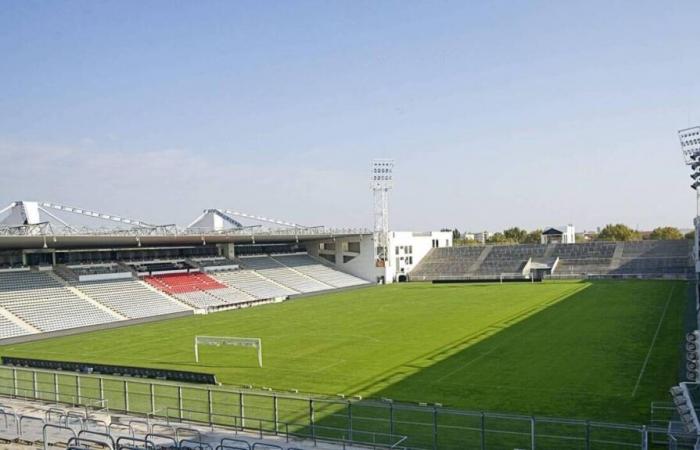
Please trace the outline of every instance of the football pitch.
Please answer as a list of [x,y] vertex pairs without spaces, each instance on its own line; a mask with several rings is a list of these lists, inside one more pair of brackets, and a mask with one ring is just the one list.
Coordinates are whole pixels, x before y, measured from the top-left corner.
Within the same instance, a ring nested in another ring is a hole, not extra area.
[[[648,424],[651,401],[667,400],[669,387],[678,381],[684,318],[688,303],[688,284],[674,281],[583,281],[568,282],[444,285],[416,283],[374,287],[320,295],[265,306],[171,320],[0,347],[1,355],[212,372],[224,385],[266,387],[317,394],[391,398],[396,401],[437,403],[456,408]],[[258,369],[256,352],[251,348],[200,347],[200,364],[194,363],[193,340],[196,335],[252,337],[262,338],[264,367]]]

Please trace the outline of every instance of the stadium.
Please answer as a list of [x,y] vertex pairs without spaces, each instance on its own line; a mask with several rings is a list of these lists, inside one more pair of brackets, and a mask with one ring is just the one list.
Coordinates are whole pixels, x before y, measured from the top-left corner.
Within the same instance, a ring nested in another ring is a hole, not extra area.
[[686,332],[695,343],[697,293],[694,243],[691,239],[575,242],[573,226],[545,228],[539,244],[494,244],[454,245],[452,231],[416,232],[393,231],[388,228],[389,193],[393,185],[393,160],[374,160],[369,183],[375,197],[374,230],[331,229],[219,208],[206,208],[185,227],[163,224],[44,201],[13,201],[0,211],[0,389],[5,439],[12,442],[66,443],[70,448],[156,448],[402,448],[406,449],[529,448],[573,449],[622,448],[692,448],[695,443],[694,419],[682,402],[691,403],[698,359],[690,357],[687,369],[683,350]]
[[699,2],[413,1],[33,1],[5,0],[0,6],[0,168],[0,450],[700,450],[700,134]]

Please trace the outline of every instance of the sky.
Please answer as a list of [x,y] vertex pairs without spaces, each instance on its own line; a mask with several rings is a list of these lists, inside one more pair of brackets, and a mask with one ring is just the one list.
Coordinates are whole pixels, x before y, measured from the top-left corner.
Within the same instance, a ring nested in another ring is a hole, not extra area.
[[60,1],[2,0],[0,6],[0,207],[15,200],[44,200],[134,217],[154,223],[187,223],[205,208],[226,208],[313,225],[371,228],[373,201],[368,181],[372,158],[395,158],[395,181],[390,200],[391,229],[424,230],[455,227],[461,230],[498,230],[512,226],[530,229],[572,223],[580,230],[621,222],[644,230],[663,225],[691,228],[696,204],[675,131],[700,123],[700,1],[613,1],[394,1]]

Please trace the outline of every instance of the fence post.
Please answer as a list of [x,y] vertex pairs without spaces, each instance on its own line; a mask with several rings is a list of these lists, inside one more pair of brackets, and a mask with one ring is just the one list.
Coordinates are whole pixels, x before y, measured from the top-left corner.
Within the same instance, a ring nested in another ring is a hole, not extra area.
[[438,420],[437,422],[438,411],[437,407],[433,407],[433,449],[437,450],[438,448]]
[[245,426],[245,415],[244,400],[244,396],[243,392],[239,392],[239,411],[240,423],[241,431]]
[[647,450],[648,448],[648,431],[646,425],[643,425],[641,429],[641,450]]
[[590,422],[588,421],[586,421],[585,436],[585,448],[586,450],[590,450]]
[[178,416],[181,422],[183,418],[183,404],[182,387],[178,385],[177,390],[178,410],[179,414]]
[[208,413],[208,417],[209,425],[213,427],[213,408],[212,393],[211,389],[207,389],[207,393]]
[[53,375],[54,392],[55,402],[58,403],[60,398],[59,391],[58,375],[55,372]]
[[279,411],[278,413],[278,399],[276,394],[274,394],[273,397],[273,407],[274,425],[274,429],[276,436],[278,432]]
[[348,436],[351,443],[353,440],[353,425],[352,406],[352,402],[348,401],[347,409],[348,411]]
[[123,382],[124,398],[125,412],[129,413],[129,399],[128,388],[128,384],[127,380],[124,380]]
[[101,402],[104,408],[104,403],[105,398],[104,393],[104,379],[101,377],[98,378],[99,382],[100,400],[104,402]]
[[149,384],[150,398],[151,408],[151,412],[155,417],[156,411],[156,406],[155,389],[155,385],[152,383]]
[[309,421],[311,433],[311,437],[314,442],[315,444],[316,442],[315,423],[314,410],[314,406],[313,399],[309,399]]
[[76,375],[76,389],[77,403],[80,404],[81,402],[81,387],[80,376],[78,375]]
[[36,399],[37,399],[37,375],[36,371],[32,371],[32,380],[33,398]]
[[535,450],[536,448],[536,427],[535,429],[536,424],[536,420],[534,416],[532,417],[531,418],[531,450]]
[[481,450],[485,450],[486,449],[485,442],[485,413],[481,411],[481,421],[480,425],[481,429]]
[[13,388],[14,396],[16,397],[18,396],[18,392],[17,373],[17,369],[15,368],[12,369],[13,381]]
[[394,429],[395,431],[394,422],[394,406],[393,401],[389,403],[389,429],[390,435],[394,436]]

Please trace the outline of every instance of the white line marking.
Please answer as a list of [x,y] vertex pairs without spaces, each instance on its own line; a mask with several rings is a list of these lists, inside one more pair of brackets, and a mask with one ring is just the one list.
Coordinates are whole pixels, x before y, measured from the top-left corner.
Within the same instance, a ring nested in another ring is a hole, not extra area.
[[645,370],[651,355],[654,346],[662,325],[669,305],[675,288],[675,283],[672,287],[668,297],[663,311],[650,346],[636,382],[634,389],[632,393],[632,397],[635,396],[638,389]]

